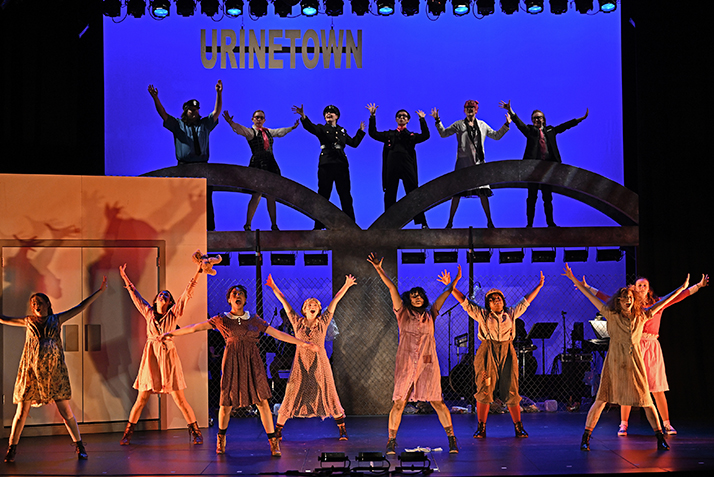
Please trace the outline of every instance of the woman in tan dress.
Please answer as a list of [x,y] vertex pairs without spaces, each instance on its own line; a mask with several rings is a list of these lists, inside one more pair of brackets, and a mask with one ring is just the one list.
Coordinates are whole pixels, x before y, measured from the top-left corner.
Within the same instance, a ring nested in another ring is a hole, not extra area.
[[407,401],[428,401],[435,410],[448,438],[450,454],[459,452],[449,410],[443,400],[441,385],[441,376],[434,335],[435,330],[434,326],[436,318],[442,305],[453,289],[454,283],[449,283],[431,306],[423,288],[416,287],[400,295],[396,286],[382,268],[382,258],[378,259],[371,253],[367,260],[372,264],[389,291],[399,330],[399,342],[397,350],[394,381],[393,404],[389,416],[389,436],[386,450],[386,454],[396,454],[396,436]]
[[581,450],[588,451],[591,434],[607,402],[644,408],[648,420],[657,438],[657,449],[662,450],[670,449],[664,438],[657,412],[650,395],[645,366],[640,346],[640,341],[644,324],[660,311],[680,293],[688,287],[689,275],[683,285],[666,298],[647,308],[633,286],[621,287],[607,303],[603,302],[575,277],[567,263],[564,275],[572,281],[575,285],[591,302],[607,320],[607,327],[610,338],[609,349],[603,364],[600,384],[596,398],[588,413],[584,432],[581,442]]
[[226,435],[233,407],[240,408],[255,404],[258,409],[262,423],[268,438],[272,455],[278,458],[281,454],[278,438],[275,434],[275,430],[268,400],[272,395],[268,384],[265,366],[257,346],[261,333],[265,333],[276,339],[310,349],[314,352],[319,351],[316,345],[302,341],[270,326],[258,316],[244,309],[247,298],[247,289],[240,284],[229,288],[226,294],[226,298],[232,309],[206,321],[165,333],[164,339],[217,328],[226,341],[222,366],[220,405],[218,418],[219,424],[216,450],[216,454],[224,454],[226,449]]
[[67,366],[66,367],[61,336],[61,326],[67,321],[82,312],[108,287],[105,276],[99,289],[76,306],[66,311],[55,314],[49,298],[43,293],[35,293],[30,298],[31,315],[15,318],[0,315],[0,323],[7,325],[26,328],[26,338],[16,380],[13,396],[13,403],[17,404],[17,410],[13,419],[7,452],[4,461],[14,462],[18,443],[31,407],[37,407],[54,402],[75,445],[78,459],[84,460],[88,458],[73,411],[70,406],[71,390]]
[[187,302],[191,297],[201,270],[201,264],[177,302],[168,290],[159,291],[152,305],[144,300],[126,274],[126,264],[119,267],[120,274],[134,304],[146,321],[147,339],[143,352],[137,376],[133,386],[138,392],[137,399],[130,412],[128,422],[119,445],[129,445],[135,427],[148,400],[152,394],[170,394],[186,420],[190,437],[195,445],[203,443],[202,435],[193,410],[186,399],[184,392],[186,385],[182,368],[173,340],[162,340],[162,335],[177,328],[177,324],[183,313]]
[[347,440],[344,410],[341,405],[336,389],[331,366],[324,347],[326,335],[336,307],[349,288],[357,282],[352,275],[347,275],[344,286],[340,289],[323,314],[321,303],[315,298],[309,298],[303,302],[300,316],[295,312],[273,280],[270,274],[266,283],[273,291],[283,306],[294,329],[296,338],[315,344],[320,350],[314,352],[305,348],[299,348],[295,355],[283,402],[278,413],[276,432],[278,438],[282,439],[282,430],[288,418],[297,417],[305,418],[318,417],[324,419],[329,416],[333,417],[339,428],[339,440]]

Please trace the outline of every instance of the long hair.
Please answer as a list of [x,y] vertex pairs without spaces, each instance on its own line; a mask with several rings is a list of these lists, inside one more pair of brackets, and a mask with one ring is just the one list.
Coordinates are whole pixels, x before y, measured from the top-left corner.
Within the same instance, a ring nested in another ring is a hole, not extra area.
[[48,316],[54,314],[52,307],[51,302],[49,298],[46,294],[39,292],[38,292],[31,295],[30,300],[31,301],[33,297],[38,297],[42,299],[47,303],[48,307]]
[[172,308],[175,303],[175,300],[173,296],[169,290],[161,290],[154,298],[152,307],[154,311],[154,312],[158,313],[156,306],[156,304],[158,297],[161,293],[165,292],[169,293],[170,303],[166,311],[167,312]]
[[[402,293],[401,298],[404,306],[406,306],[408,310],[417,313],[424,313],[428,308],[430,303],[425,291],[422,287],[415,287],[411,289]],[[419,295],[423,300],[423,306],[419,308],[414,307],[411,303],[410,295],[414,293]]]
[[625,315],[629,313],[621,307],[620,298],[628,293],[632,293],[633,299],[633,305],[631,311],[629,312],[632,316],[636,316],[644,314],[644,303],[637,293],[633,285],[629,285],[621,288],[610,298],[606,304],[607,308],[614,312]]
[[660,297],[653,291],[650,280],[641,276],[636,279],[635,284],[638,281],[643,280],[647,281],[648,285],[648,290],[647,294],[644,299],[644,306],[651,306],[656,303],[660,300]]

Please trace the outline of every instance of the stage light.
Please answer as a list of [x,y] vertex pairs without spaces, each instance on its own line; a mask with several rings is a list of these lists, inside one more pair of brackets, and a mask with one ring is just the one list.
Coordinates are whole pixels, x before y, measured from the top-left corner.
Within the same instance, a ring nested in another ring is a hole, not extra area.
[[284,265],[295,266],[295,254],[289,253],[271,253],[271,265]]
[[228,17],[235,18],[243,14],[244,4],[243,0],[226,0],[224,4],[224,11]]
[[427,10],[431,15],[438,16],[445,12],[445,0],[427,0]]
[[310,17],[317,15],[319,5],[318,0],[301,0],[300,3],[301,11],[302,15]]
[[145,14],[146,10],[146,0],[128,0],[126,3],[127,9],[127,13],[135,18],[139,18]]
[[257,255],[254,253],[243,253],[238,255],[239,261],[239,266],[255,266],[257,262]]
[[208,17],[212,17],[218,13],[219,9],[219,4],[218,0],[201,0],[201,13],[207,15]]
[[453,14],[456,16],[464,16],[470,12],[470,0],[452,0]]
[[351,0],[351,7],[352,13],[356,15],[361,16],[365,15],[368,11],[369,7],[369,0]]
[[426,252],[402,252],[402,264],[424,264],[426,261]]
[[[427,474],[431,473],[432,469],[430,469],[430,461],[426,456],[424,452],[420,451],[410,452],[406,451],[401,453],[399,457],[398,456],[401,465],[394,468],[394,473],[405,473],[418,472],[423,474]],[[404,465],[405,463],[409,463],[409,465]]]
[[267,10],[268,4],[267,0],[249,0],[250,14],[254,17],[258,18],[267,15]]
[[550,12],[557,15],[567,12],[568,6],[568,0],[550,0]]
[[154,18],[159,19],[167,18],[170,14],[170,0],[152,0],[150,4],[150,10]]
[[[342,452],[324,452],[317,458],[320,463],[320,468],[315,469],[315,474],[322,475],[327,472],[328,474],[337,473],[341,475],[345,473],[349,473],[350,461],[348,457]],[[335,467],[333,463],[342,463],[342,465]],[[328,467],[323,466],[327,463],[333,464]]]
[[620,247],[615,249],[597,249],[596,254],[596,262],[607,261],[616,261],[618,262],[622,260],[624,252]]
[[343,14],[344,8],[344,0],[325,0],[325,13],[329,16],[339,16]]
[[328,256],[326,253],[312,254],[304,253],[304,265],[309,266],[328,265]]
[[121,0],[103,0],[103,15],[110,17],[116,17],[120,16],[122,4]]
[[499,263],[503,264],[506,263],[522,263],[524,257],[524,253],[522,249],[517,251],[499,251]]
[[601,11],[605,13],[609,13],[616,10],[617,6],[617,5],[615,0],[599,0],[600,10]]
[[588,258],[588,249],[574,250],[564,250],[564,262],[587,262]]
[[458,260],[458,251],[434,251],[434,263],[456,263]]
[[[353,474],[362,471],[378,475],[382,472],[387,472],[390,468],[390,463],[389,461],[382,452],[373,451],[371,452],[359,452],[358,456],[355,459],[357,463],[356,467],[353,470]],[[368,466],[361,466],[360,463],[367,463]]]
[[543,10],[543,0],[526,0],[526,11],[531,14],[537,14],[542,12]]
[[419,13],[419,0],[401,0],[401,9],[402,15],[407,16],[412,16]]
[[574,3],[575,3],[575,7],[578,12],[582,14],[585,14],[593,8],[593,0],[575,0]]
[[504,14],[511,15],[519,9],[519,0],[500,0],[501,10]]
[[556,249],[550,250],[532,250],[531,259],[532,263],[555,262],[556,254]]
[[495,0],[476,0],[477,8],[477,14],[484,16],[489,15],[494,13],[495,5]]
[[395,0],[377,0],[378,13],[383,16],[388,16],[394,14]]
[[176,3],[176,10],[179,15],[185,17],[189,17],[193,15],[196,8],[196,4],[195,0],[176,0],[175,5]]
[[300,2],[297,0],[275,0],[273,2],[275,14],[282,18],[288,17],[292,14],[292,10],[293,6]]
[[221,253],[217,255],[220,256],[221,260],[220,262],[214,264],[214,266],[230,266],[231,259],[229,251],[224,253]]
[[491,258],[492,254],[492,251],[489,250],[485,251],[467,251],[467,261],[470,263],[490,263]]

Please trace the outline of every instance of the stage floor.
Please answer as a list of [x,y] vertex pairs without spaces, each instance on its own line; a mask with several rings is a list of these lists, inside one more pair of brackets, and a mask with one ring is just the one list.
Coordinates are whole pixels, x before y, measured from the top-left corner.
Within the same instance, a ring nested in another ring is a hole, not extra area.
[[[665,452],[655,451],[656,441],[643,414],[634,411],[630,422],[629,437],[618,437],[619,408],[604,413],[592,437],[590,452],[579,451],[579,445],[586,413],[543,413],[523,415],[524,426],[531,436],[526,439],[515,439],[509,414],[489,416],[486,440],[472,439],[476,423],[476,415],[453,415],[454,429],[459,440],[460,454],[449,455],[447,440],[435,414],[425,415],[405,415],[398,437],[398,454],[406,448],[427,447],[433,449],[428,454],[434,474],[454,476],[491,475],[518,475],[683,472],[712,472],[714,468],[714,430],[704,423],[673,421],[680,434],[667,437],[672,450]],[[348,441],[337,441],[338,432],[333,420],[290,420],[284,429],[281,458],[271,458],[266,437],[257,418],[234,418],[228,430],[227,453],[221,456],[215,455],[216,427],[204,429],[204,446],[189,445],[187,431],[149,431],[135,433],[131,446],[119,446],[120,433],[84,435],[90,460],[78,462],[68,436],[26,437],[21,439],[15,464],[0,463],[0,475],[154,476],[159,475],[266,475],[312,473],[319,467],[318,457],[324,452],[344,452],[356,467],[355,457],[362,451],[384,451],[387,438],[387,417],[347,417]],[[395,456],[391,456],[391,472],[401,463]]]

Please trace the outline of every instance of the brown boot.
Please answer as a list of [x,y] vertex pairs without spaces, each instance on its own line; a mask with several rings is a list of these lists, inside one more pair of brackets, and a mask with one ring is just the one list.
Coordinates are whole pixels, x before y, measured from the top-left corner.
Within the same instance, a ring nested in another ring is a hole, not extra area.
[[126,427],[122,438],[120,442],[120,445],[127,446],[125,445],[130,445],[130,441],[134,431],[135,423],[128,422]]
[[269,438],[269,442],[270,446],[271,454],[274,457],[281,457],[281,453],[279,439],[276,437],[271,437],[273,438]]
[[4,462],[8,463],[12,463],[15,462],[16,450],[17,446],[16,444],[14,445],[9,445],[7,451],[4,461]]
[[188,429],[190,440],[191,438],[194,445],[199,445],[203,444],[203,440],[201,432],[198,426],[197,422],[192,422],[194,423],[188,424]]
[[339,439],[340,441],[344,441],[348,440],[348,436],[346,430],[346,426],[343,422],[343,424],[338,424],[339,434]]
[[226,435],[224,434],[220,434],[220,432],[217,436],[216,453],[219,454],[225,454],[226,446]]

